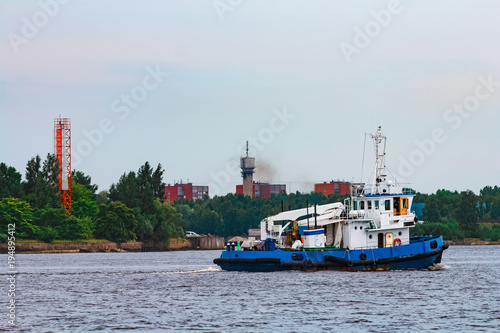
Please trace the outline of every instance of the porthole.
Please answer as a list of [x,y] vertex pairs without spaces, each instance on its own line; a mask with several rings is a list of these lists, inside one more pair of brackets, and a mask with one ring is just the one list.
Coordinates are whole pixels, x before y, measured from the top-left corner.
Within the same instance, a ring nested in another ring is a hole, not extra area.
[[364,229],[362,228],[364,227],[360,226],[360,230]]
[[369,235],[369,239],[372,239],[372,235]]
[[399,232],[398,235],[401,236],[402,236],[402,232]]
[[355,226],[354,229],[357,230],[357,226]]

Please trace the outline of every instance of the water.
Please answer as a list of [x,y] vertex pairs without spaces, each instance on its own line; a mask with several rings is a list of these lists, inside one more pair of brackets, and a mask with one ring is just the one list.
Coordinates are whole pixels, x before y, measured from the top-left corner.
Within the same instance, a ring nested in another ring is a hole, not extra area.
[[[85,332],[100,331],[141,332],[184,331],[213,332],[319,332],[442,331],[500,331],[500,246],[454,246],[445,251],[442,266],[435,270],[376,272],[293,272],[255,273],[219,271],[212,261],[221,251],[199,251],[148,253],[48,254],[17,255],[16,259],[19,266],[16,284],[17,324],[15,331],[30,332]],[[0,255],[1,273],[0,293],[2,297],[0,331],[12,330],[7,321],[6,255]]]

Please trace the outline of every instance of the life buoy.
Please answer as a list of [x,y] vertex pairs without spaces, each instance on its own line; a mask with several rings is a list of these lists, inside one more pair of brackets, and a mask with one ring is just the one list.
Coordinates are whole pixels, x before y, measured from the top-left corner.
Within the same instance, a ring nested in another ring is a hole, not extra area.
[[402,242],[400,238],[396,238],[395,240],[394,238],[394,246],[399,246],[403,243]]
[[366,260],[367,256],[365,253],[361,253],[360,255],[360,259],[362,260]]
[[311,260],[310,259],[306,259],[303,263],[303,264],[306,269],[309,269],[313,267],[313,264]]

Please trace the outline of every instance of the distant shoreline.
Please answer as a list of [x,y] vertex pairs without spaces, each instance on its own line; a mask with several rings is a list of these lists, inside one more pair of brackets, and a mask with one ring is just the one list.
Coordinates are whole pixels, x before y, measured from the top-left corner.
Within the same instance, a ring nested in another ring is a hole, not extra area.
[[[31,242],[21,243],[16,243],[16,254],[32,254],[55,253],[106,253],[129,252],[159,252],[180,251],[203,250],[223,250],[224,246],[220,246],[220,241],[210,247],[203,247],[198,244],[193,244],[188,240],[172,239],[168,248],[161,248],[152,244],[147,244],[140,242],[114,243],[113,242],[105,243],[87,243],[83,242],[67,243],[35,243]],[[457,241],[445,240],[451,246],[470,246],[493,245],[500,245],[500,241],[485,241],[478,239],[467,239]],[[0,246],[0,254],[7,254],[8,243],[2,243]]]
[[466,246],[470,246],[489,245],[500,245],[500,241],[485,241],[478,239],[466,239],[464,240],[453,241],[451,240],[445,240],[445,242],[451,246],[460,246],[458,245]]
[[[196,237],[185,239],[170,239],[169,243],[167,247],[163,245],[150,242],[125,242],[121,243],[109,242],[91,242],[79,241],[72,243],[53,243],[29,242],[19,242],[15,244],[15,254],[56,253],[95,253],[118,252],[158,252],[188,250],[212,250],[224,248],[224,239],[221,237]],[[8,250],[8,243],[0,243],[0,254],[7,254]]]

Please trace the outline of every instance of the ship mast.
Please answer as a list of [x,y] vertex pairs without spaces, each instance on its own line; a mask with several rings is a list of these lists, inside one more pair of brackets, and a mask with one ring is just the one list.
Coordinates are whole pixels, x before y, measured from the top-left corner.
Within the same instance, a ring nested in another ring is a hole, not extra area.
[[[386,137],[381,132],[381,126],[379,126],[377,130],[376,134],[370,134],[372,139],[373,139],[376,158],[375,165],[375,171],[374,173],[375,177],[375,181],[372,185],[372,194],[380,194],[381,192],[380,188],[381,184],[385,179],[386,175],[385,170],[386,167],[385,162]],[[382,142],[384,143],[383,148],[381,146]]]

